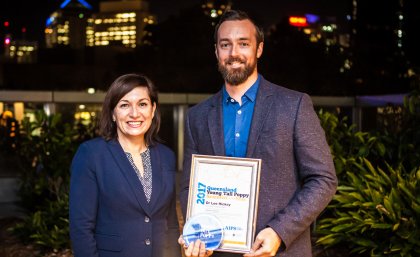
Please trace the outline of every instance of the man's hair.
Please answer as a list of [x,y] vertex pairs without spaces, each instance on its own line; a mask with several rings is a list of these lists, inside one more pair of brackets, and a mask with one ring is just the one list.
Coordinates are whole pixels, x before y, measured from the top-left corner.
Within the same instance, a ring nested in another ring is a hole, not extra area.
[[218,38],[218,31],[222,23],[226,21],[236,21],[249,20],[254,26],[256,30],[256,37],[257,45],[258,45],[262,42],[264,42],[264,34],[262,29],[258,26],[256,24],[248,15],[246,12],[238,10],[228,10],[221,16],[215,28],[214,35],[214,40],[215,44],[217,44]]

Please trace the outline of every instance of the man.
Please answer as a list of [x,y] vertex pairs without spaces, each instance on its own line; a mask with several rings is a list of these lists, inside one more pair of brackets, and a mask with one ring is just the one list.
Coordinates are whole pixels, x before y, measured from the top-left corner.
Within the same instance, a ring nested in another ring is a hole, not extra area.
[[[184,168],[181,183],[180,199],[185,216],[188,197],[189,184],[192,154],[257,158],[262,160],[258,209],[256,229],[257,234],[250,253],[244,255],[245,257],[258,256],[287,256],[300,257],[311,256],[310,225],[327,205],[335,193],[337,181],[331,155],[322,129],[309,96],[268,82],[257,71],[257,60],[263,53],[263,33],[245,13],[240,11],[228,11],[221,18],[215,29],[215,50],[219,69],[225,81],[225,85],[220,92],[189,110],[186,120],[185,136]],[[185,248],[185,256],[209,256],[213,252],[204,250],[204,243],[198,241]],[[214,252],[213,256],[227,257],[240,256],[240,254]]]

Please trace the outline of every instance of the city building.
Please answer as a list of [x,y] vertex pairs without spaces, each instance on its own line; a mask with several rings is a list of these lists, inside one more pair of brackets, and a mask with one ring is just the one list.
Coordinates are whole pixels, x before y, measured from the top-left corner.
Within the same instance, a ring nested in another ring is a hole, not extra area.
[[325,54],[330,52],[333,47],[335,50],[335,54],[339,54],[342,58],[342,63],[338,68],[341,74],[351,69],[352,63],[348,56],[350,45],[350,39],[351,35],[349,29],[348,23],[335,16],[324,16],[313,14],[306,14],[302,16],[289,16],[289,24],[306,34],[310,42],[315,43],[321,43],[324,47]]
[[328,48],[329,46],[338,45],[345,48],[349,47],[349,33],[346,28],[345,24],[337,22],[337,17],[331,16],[322,16],[314,14],[306,14],[302,16],[289,16],[289,24],[299,29],[308,36],[309,40],[314,43],[317,42],[321,42]]
[[420,1],[411,0],[405,0],[401,1],[402,11],[403,15],[400,21],[402,27],[403,43],[402,47],[406,55],[409,60],[411,66],[416,70],[419,75],[420,71],[420,38],[418,35],[420,20],[419,9],[420,11]]
[[406,14],[410,13],[404,5],[409,1],[399,0],[386,1],[374,0],[369,1],[351,0],[351,14],[349,14],[349,21],[351,28],[351,35],[350,48],[353,67],[353,77],[357,85],[362,93],[368,90],[392,93],[408,89],[408,80],[410,68],[410,56],[406,53],[410,51],[410,47],[407,43],[407,19]]
[[[403,8],[404,4],[404,1],[397,0],[389,1],[372,0],[368,2],[357,0],[352,0],[351,15],[348,16],[352,27],[352,44],[356,47],[363,45],[365,49],[367,47],[378,52],[379,55],[391,53],[401,55],[405,39],[405,33],[402,26],[404,18]],[[381,6],[380,10],[377,6]]]
[[52,48],[60,46],[67,46],[73,49],[80,49],[85,47],[87,19],[91,14],[92,10],[92,6],[84,0],[65,0],[60,6],[60,8],[51,14],[47,19],[45,31],[45,42],[47,48]]
[[[0,62],[15,63],[34,63],[37,61],[38,47],[38,41],[26,40],[26,27],[21,27],[19,33],[15,29],[14,31],[10,29],[10,22],[6,20],[3,24],[3,33],[1,33],[3,44],[4,45],[0,46],[1,50],[2,58],[0,58]],[[0,82],[2,82],[2,76],[0,76]]]
[[148,27],[156,24],[157,22],[156,16],[150,13],[148,2],[143,0],[127,0],[125,1],[112,1],[100,2],[99,12],[94,14],[88,19],[88,23],[86,29],[86,45],[91,47],[110,46],[122,46],[132,48],[145,44],[150,44],[150,40],[143,40],[151,37],[151,31],[147,29]]
[[22,40],[14,40],[10,37],[6,37],[4,45],[5,53],[4,51],[5,62],[22,63],[36,63],[37,61],[38,42],[34,41]]

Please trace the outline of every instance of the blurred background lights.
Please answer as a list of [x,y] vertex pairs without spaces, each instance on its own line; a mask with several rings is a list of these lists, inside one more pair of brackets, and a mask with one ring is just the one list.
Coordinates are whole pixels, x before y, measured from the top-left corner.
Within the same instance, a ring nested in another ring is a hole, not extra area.
[[210,16],[213,18],[216,18],[218,15],[216,10],[214,9],[212,9],[211,12]]
[[305,14],[305,15],[307,22],[312,24],[318,22],[320,18],[318,15],[310,14]]

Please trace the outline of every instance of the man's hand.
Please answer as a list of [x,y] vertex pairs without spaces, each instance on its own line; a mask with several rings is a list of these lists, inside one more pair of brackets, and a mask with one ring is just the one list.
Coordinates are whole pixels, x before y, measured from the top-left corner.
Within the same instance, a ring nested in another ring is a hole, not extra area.
[[191,243],[187,246],[186,247],[185,242],[181,235],[178,240],[178,242],[182,247],[184,250],[185,256],[188,257],[207,257],[212,255],[214,251],[210,250],[206,250],[205,247],[205,243],[198,240],[192,243]]
[[272,228],[268,227],[260,231],[257,236],[252,246],[251,251],[250,253],[244,254],[244,257],[264,257],[275,256],[276,253],[281,244],[281,240],[279,236],[277,234]]

